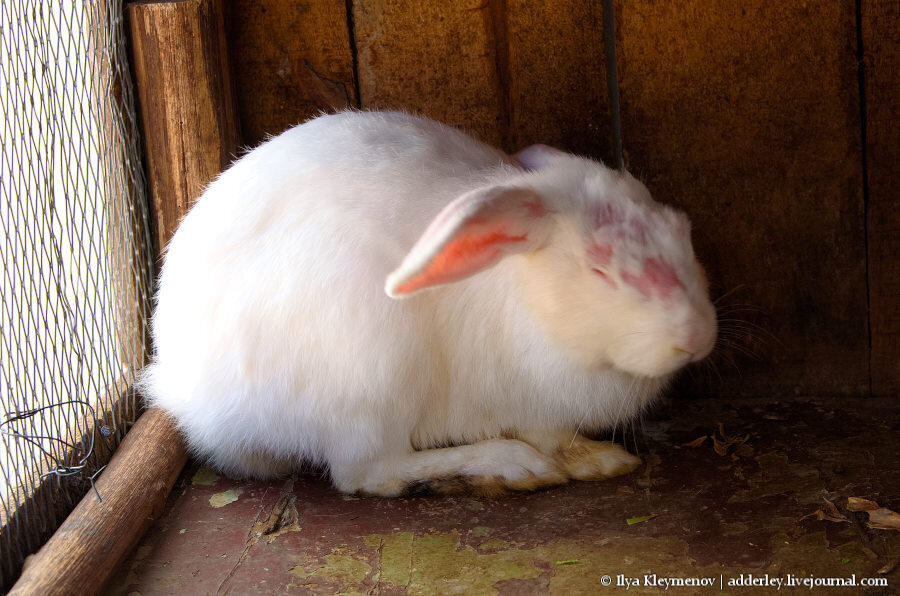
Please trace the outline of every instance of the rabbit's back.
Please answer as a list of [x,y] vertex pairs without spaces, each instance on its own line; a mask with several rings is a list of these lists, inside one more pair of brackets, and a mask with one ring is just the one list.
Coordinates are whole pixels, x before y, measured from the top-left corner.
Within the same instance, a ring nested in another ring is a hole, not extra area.
[[[339,424],[351,443],[346,450],[377,449],[384,438],[377,416],[392,417],[399,426],[418,414],[403,396],[427,394],[434,377],[422,364],[433,347],[427,328],[428,315],[416,301],[393,302],[383,294],[384,281],[431,218],[475,178],[486,176],[507,159],[502,153],[440,124],[403,115],[347,113],[320,118],[286,132],[249,153],[215,181],[186,217],[167,250],[152,327],[157,355],[142,383],[150,402],[171,412],[194,447],[228,470],[232,454],[222,453],[222,445],[231,444],[286,457],[332,458],[337,447],[329,438]],[[398,403],[366,404],[374,396],[394,396]]]

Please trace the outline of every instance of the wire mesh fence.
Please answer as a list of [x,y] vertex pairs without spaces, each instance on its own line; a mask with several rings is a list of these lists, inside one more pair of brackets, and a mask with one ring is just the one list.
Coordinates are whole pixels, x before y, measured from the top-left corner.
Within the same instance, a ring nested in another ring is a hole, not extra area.
[[123,28],[122,3],[116,0],[5,0],[0,3],[0,195],[0,263],[0,520],[0,590],[10,587],[25,557],[45,541],[68,511],[84,495],[137,414],[138,404],[130,386],[146,355],[153,261]]

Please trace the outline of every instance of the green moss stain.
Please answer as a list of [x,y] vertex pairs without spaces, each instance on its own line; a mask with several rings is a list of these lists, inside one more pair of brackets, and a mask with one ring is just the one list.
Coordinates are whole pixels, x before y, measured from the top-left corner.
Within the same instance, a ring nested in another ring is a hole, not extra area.
[[[290,571],[301,578],[324,578],[337,583],[335,591],[372,589],[364,581],[375,581],[389,588],[402,588],[410,596],[454,594],[497,594],[501,591],[524,590],[529,579],[537,581],[551,594],[597,593],[599,578],[606,573],[615,583],[621,575],[641,583],[629,587],[628,594],[657,594],[661,588],[644,585],[645,577],[654,574],[661,578],[711,578],[718,590],[720,574],[724,582],[724,594],[759,594],[759,588],[727,583],[747,575],[811,574],[818,577],[855,573],[859,576],[871,575],[871,562],[857,542],[831,547],[823,531],[793,536],[784,531],[769,534],[770,564],[764,568],[713,565],[701,566],[692,558],[688,542],[673,536],[639,537],[610,532],[601,538],[580,540],[556,539],[534,547],[522,549],[498,538],[490,538],[475,546],[463,543],[463,536],[475,544],[480,538],[473,532],[452,532],[419,536],[409,532],[367,535],[362,552],[351,546],[346,549],[337,549],[326,557],[326,565],[312,569],[298,565]],[[776,525],[781,528],[794,528],[794,520],[777,518]],[[729,527],[733,534],[743,534],[749,529],[736,522]],[[610,588],[626,589],[622,584]]]
[[495,583],[509,579],[527,579],[537,577],[542,573],[534,564],[527,551],[509,550],[483,555],[470,546],[461,546],[459,534],[452,532],[447,534],[424,536],[418,537],[414,542],[412,577],[406,593],[410,595],[443,594],[498,594]]
[[243,490],[242,488],[236,488],[217,493],[210,497],[209,502],[212,507],[217,508],[223,507],[233,502],[237,501]]
[[303,566],[298,565],[290,569],[290,573],[301,578],[318,577],[332,580],[340,583],[342,587],[361,584],[371,572],[371,566],[366,562],[348,555],[330,554],[325,556],[326,564],[312,571],[306,571]]
[[365,541],[368,545],[378,548],[380,555],[380,581],[389,583],[399,587],[408,585],[411,579],[410,574],[411,569],[414,534],[410,532],[404,532],[388,535],[374,535],[366,537]]
[[407,595],[458,594],[497,594],[504,581],[533,579],[545,574],[548,566],[553,566],[549,579],[551,593],[593,593],[597,588],[598,578],[605,573],[612,575],[625,572],[641,578],[646,572],[681,576],[694,567],[685,542],[672,538],[634,538],[618,536],[598,542],[588,541],[556,540],[531,549],[516,549],[508,542],[494,537],[474,547],[462,544],[458,531],[442,534],[415,536],[411,533],[399,533],[391,535],[372,535],[365,538],[366,544],[379,550],[380,581],[398,586],[405,586]]
[[491,528],[483,526],[475,526],[471,531],[471,535],[479,537],[486,537],[490,535],[493,531]]
[[477,548],[480,552],[496,550],[507,549],[511,546],[509,542],[501,539],[493,538],[481,543]]
[[196,471],[191,480],[191,485],[212,486],[219,480],[217,474],[207,466],[203,465]]
[[[557,540],[530,550],[530,558],[553,566],[553,571],[548,591],[552,594],[598,593],[599,579],[604,574],[614,578],[619,574],[643,578],[644,574],[653,573],[683,577],[694,574],[693,561],[689,558],[687,545],[680,539],[664,537],[650,538],[637,538],[610,536],[610,541],[605,544],[568,540]],[[573,564],[557,564],[558,561],[578,561]],[[645,593],[633,587],[627,593]]]

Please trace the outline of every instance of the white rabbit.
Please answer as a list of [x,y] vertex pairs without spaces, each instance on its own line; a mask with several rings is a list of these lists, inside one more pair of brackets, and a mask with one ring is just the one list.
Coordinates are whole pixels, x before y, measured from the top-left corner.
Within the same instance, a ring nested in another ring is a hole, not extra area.
[[577,430],[608,428],[636,414],[659,393],[674,371],[710,353],[718,330],[703,271],[693,255],[688,218],[654,202],[644,186],[628,174],[543,146],[531,147],[513,158],[443,124],[401,113],[347,112],[318,118],[283,133],[245,155],[213,183],[187,215],[167,249],[152,326],[156,355],[140,381],[149,403],[170,412],[194,452],[232,476],[268,477],[289,472],[303,461],[327,466],[338,490],[390,496],[421,487],[491,494],[622,474],[641,462],[614,443],[587,440]]

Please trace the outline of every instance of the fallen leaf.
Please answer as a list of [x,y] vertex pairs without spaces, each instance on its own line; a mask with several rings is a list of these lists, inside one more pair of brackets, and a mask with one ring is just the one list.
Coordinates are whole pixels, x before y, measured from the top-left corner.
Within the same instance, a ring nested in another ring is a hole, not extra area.
[[876,502],[858,497],[850,496],[847,505],[849,510],[854,511],[868,511],[881,508]]
[[645,522],[657,517],[657,514],[653,514],[649,515],[641,516],[629,518],[626,521],[628,525],[632,525]]
[[900,530],[900,515],[892,510],[881,507],[876,502],[858,497],[848,497],[848,508],[852,511],[859,511],[866,512],[868,516],[868,526],[873,529],[896,530]]
[[825,504],[823,508],[815,511],[800,518],[802,520],[812,517],[814,517],[819,521],[827,520],[833,522],[845,522],[849,523],[850,520],[838,510],[834,503],[828,500],[823,498]]
[[874,560],[878,559],[878,555],[871,549],[867,547],[863,546],[862,550],[866,556],[870,559]]
[[835,504],[827,499],[823,499],[824,503],[823,519],[835,522],[849,522],[848,518],[838,510]]
[[579,559],[568,559],[566,560],[560,560],[555,562],[556,565],[571,565],[579,562]]
[[713,438],[714,449],[717,454],[724,457],[727,453],[729,444],[724,442],[719,441],[715,435]]
[[682,446],[695,448],[701,446],[705,441],[708,437],[708,435],[704,435],[692,441],[682,444]]
[[900,563],[900,559],[895,559],[890,561],[885,565],[879,569],[878,569],[876,573],[881,574],[885,574],[889,573],[895,569]]
[[723,422],[718,422],[718,432],[721,437],[726,443],[731,444],[735,442],[734,438],[730,437],[725,431]]
[[844,522],[849,522],[848,518],[842,517],[838,518],[830,515],[821,509],[815,511],[800,518],[801,521],[811,517],[815,517],[819,521]]
[[867,512],[869,516],[869,527],[876,529],[895,530],[900,530],[900,514],[884,507]]

